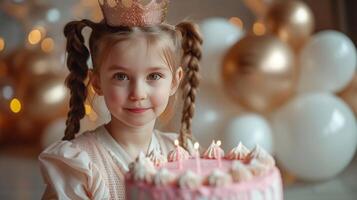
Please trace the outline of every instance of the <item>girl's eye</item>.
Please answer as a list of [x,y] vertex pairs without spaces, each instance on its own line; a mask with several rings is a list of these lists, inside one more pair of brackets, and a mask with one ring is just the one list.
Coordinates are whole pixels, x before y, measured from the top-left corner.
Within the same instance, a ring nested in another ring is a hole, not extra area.
[[128,80],[128,76],[126,74],[122,73],[117,73],[114,75],[114,79],[122,81],[127,80]]
[[157,73],[153,73],[149,75],[148,78],[150,80],[158,80],[162,78],[163,76],[161,74]]

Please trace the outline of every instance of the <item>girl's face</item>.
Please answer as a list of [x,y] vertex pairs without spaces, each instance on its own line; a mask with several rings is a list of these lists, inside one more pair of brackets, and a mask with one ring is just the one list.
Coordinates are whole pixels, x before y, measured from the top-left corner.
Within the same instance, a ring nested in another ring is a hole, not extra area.
[[99,75],[94,73],[93,80],[93,85],[97,93],[104,96],[105,102],[112,116],[121,122],[131,127],[135,127],[142,126],[154,120],[163,113],[168,103],[169,97],[175,93],[182,78],[182,70],[180,67],[174,75],[164,58],[161,51],[156,50],[154,45],[148,46],[147,41],[144,37],[137,37],[134,39],[129,39],[118,43],[114,45],[106,58],[102,63],[99,70]]

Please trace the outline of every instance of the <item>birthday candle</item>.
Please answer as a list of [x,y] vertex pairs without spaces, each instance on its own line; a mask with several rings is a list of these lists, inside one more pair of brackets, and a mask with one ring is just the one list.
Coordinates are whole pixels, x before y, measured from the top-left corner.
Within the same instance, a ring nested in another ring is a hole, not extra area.
[[199,147],[199,143],[196,142],[194,145],[195,153],[196,153],[195,157],[196,161],[196,170],[198,174],[201,174],[201,170],[200,159],[199,149],[198,151]]
[[177,158],[178,162],[178,169],[181,170],[182,170],[183,167],[182,162],[182,157],[181,152],[179,148],[179,141],[177,140],[175,140],[174,143],[176,147]]
[[218,151],[218,154],[216,154],[218,159],[218,167],[221,168],[222,166],[221,157],[221,153],[220,148],[221,142],[219,139],[216,143],[216,148],[215,146],[216,152],[217,153]]

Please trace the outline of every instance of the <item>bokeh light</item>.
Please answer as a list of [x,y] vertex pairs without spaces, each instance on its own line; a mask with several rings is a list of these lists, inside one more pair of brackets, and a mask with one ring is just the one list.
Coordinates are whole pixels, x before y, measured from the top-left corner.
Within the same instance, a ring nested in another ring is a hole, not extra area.
[[265,34],[266,32],[266,28],[264,24],[260,22],[255,22],[257,23],[254,23],[253,27],[253,31],[255,35],[260,36]]
[[28,38],[29,43],[33,45],[37,44],[41,41],[42,37],[42,34],[40,30],[39,29],[35,29],[33,30],[29,33]]
[[0,38],[0,52],[4,50],[5,48],[5,41],[1,36]]
[[41,47],[42,51],[47,52],[45,53],[49,53],[53,51],[55,43],[54,45],[54,43],[53,39],[48,37],[49,38],[45,38],[41,43]]
[[21,111],[22,107],[21,103],[17,98],[13,98],[15,99],[12,99],[10,103],[10,107],[11,111],[15,113],[19,113]]

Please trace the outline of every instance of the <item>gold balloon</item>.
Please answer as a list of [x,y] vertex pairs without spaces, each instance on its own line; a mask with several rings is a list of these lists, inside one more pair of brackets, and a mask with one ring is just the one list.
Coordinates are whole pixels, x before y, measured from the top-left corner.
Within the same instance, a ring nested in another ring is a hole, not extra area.
[[21,49],[16,50],[6,57],[7,63],[9,70],[9,74],[16,79],[20,79],[23,77],[27,77],[35,75],[41,75],[51,73],[62,73],[61,69],[64,67],[61,65],[61,61],[58,56],[45,53],[41,51],[35,50]]
[[244,0],[245,5],[255,14],[259,17],[264,17],[267,12],[272,4],[281,0]]
[[357,75],[356,73],[353,79],[349,85],[342,91],[339,93],[338,94],[352,109],[357,116]]
[[314,29],[314,17],[312,12],[308,6],[304,3],[300,1],[281,1],[273,4],[267,13],[265,20],[268,30],[269,31],[277,36],[284,41],[289,43],[295,50],[299,50],[304,44],[312,33]]
[[34,76],[30,77],[27,81],[27,85],[23,88],[24,90],[22,93],[20,100],[22,100],[23,108],[23,112],[25,116],[30,118],[34,120],[43,121],[47,121],[55,119],[59,117],[64,117],[68,109],[69,93],[67,89],[64,84],[65,77],[51,74],[46,74],[44,75]]
[[267,35],[263,36],[247,36],[234,45],[229,51],[224,59],[222,71],[223,81],[225,89],[230,95],[242,105],[253,111],[264,113],[272,111],[286,101],[293,94],[296,83],[296,70],[294,62],[294,56],[292,51],[289,46],[274,36]]

